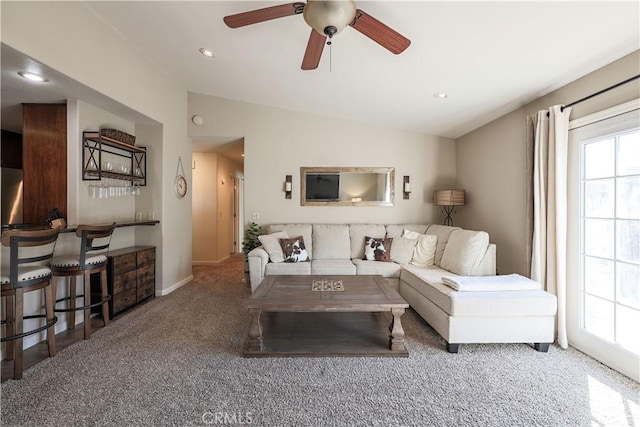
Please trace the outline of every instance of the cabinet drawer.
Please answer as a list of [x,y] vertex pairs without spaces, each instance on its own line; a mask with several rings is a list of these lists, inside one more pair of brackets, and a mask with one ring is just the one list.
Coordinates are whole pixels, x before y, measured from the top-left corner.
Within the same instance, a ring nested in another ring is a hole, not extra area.
[[114,278],[113,289],[113,294],[116,294],[133,289],[135,292],[136,286],[137,274],[137,270],[133,270],[119,275]]
[[137,280],[138,286],[149,284],[149,283],[154,284],[155,280],[155,265],[153,264],[141,268],[137,270]]
[[138,284],[137,293],[137,301],[140,301],[154,294],[154,290],[155,291],[153,282],[149,283],[143,284]]
[[155,249],[153,248],[141,251],[137,253],[137,266],[140,267],[144,265],[152,264],[155,263]]
[[113,270],[115,275],[133,270],[135,270],[136,266],[136,253],[132,253],[123,255],[113,257]]
[[119,293],[112,296],[113,300],[113,308],[114,314],[136,303],[136,288]]

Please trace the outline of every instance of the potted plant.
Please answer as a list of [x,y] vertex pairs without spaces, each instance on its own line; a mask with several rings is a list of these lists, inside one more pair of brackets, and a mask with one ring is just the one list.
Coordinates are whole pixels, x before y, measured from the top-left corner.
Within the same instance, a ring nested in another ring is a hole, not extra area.
[[244,255],[245,261],[245,272],[249,272],[248,265],[248,260],[247,256],[249,252],[255,248],[260,246],[261,244],[258,237],[261,233],[261,228],[256,222],[251,222],[245,232],[244,239],[242,243],[242,247]]

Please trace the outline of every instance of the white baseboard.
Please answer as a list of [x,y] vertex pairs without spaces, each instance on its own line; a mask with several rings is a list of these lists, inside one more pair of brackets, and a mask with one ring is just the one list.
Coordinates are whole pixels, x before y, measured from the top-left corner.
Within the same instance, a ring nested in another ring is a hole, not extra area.
[[167,295],[172,292],[187,284],[193,280],[193,275],[189,276],[166,289],[158,290],[155,291],[155,296],[163,296]]
[[216,265],[221,262],[228,260],[230,257],[230,255],[228,255],[219,260],[213,261],[192,261],[192,265],[197,265],[195,266],[204,265]]

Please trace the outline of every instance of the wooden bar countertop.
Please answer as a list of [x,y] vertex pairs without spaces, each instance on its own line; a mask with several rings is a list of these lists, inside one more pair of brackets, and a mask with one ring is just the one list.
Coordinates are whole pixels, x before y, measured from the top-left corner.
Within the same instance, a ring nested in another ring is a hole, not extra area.
[[[144,220],[142,221],[116,221],[116,228],[136,226],[153,226],[161,222],[158,220]],[[10,224],[2,226],[2,231],[5,231],[9,229],[20,229],[25,230],[40,229],[49,228],[44,226],[36,226],[18,227],[12,228]],[[61,229],[59,233],[72,233],[76,231],[78,225],[67,225],[66,227]],[[92,224],[95,225],[105,225],[103,224]]]

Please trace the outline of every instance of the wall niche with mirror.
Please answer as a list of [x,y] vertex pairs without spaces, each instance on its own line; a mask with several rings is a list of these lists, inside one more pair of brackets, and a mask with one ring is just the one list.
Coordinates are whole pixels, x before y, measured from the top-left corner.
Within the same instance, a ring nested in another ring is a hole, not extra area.
[[393,167],[300,167],[301,206],[394,206],[394,193],[395,171]]

